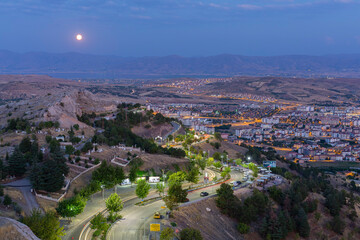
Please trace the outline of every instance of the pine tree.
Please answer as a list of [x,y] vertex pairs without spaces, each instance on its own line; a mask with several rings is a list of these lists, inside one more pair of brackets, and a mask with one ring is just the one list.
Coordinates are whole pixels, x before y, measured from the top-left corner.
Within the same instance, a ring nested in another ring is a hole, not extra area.
[[9,168],[9,174],[11,175],[22,176],[26,171],[26,161],[23,155],[19,149],[20,148],[15,148],[14,152],[13,153],[9,158],[8,162]]
[[297,230],[298,231],[300,236],[305,238],[309,236],[310,231],[310,227],[308,221],[307,216],[303,208],[300,208],[299,210],[296,218]]
[[59,190],[63,187],[64,181],[64,177],[61,171],[61,170],[56,162],[52,160],[46,160],[45,162],[36,164],[32,169],[30,176],[30,179],[32,184],[34,188],[38,190],[42,190],[50,192],[54,192]]
[[5,167],[2,159],[0,159],[0,180],[4,178],[6,175],[6,167]]
[[19,149],[22,153],[26,153],[31,151],[32,144],[31,143],[30,139],[27,137],[25,137],[21,142],[19,145]]
[[66,160],[64,156],[63,157],[63,153],[60,148],[58,148],[51,154],[51,158],[57,163],[58,167],[59,170],[60,168],[61,173],[66,177],[69,172],[69,168],[67,164],[66,165]]

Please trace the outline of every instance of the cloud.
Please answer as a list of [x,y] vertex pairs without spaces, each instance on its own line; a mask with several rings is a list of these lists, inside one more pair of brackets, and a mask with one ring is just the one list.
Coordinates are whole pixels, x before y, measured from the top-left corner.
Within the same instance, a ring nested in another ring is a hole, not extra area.
[[353,3],[353,0],[334,0],[335,2],[342,3]]
[[210,3],[209,6],[215,8],[227,10],[229,9],[229,7],[223,6],[218,4],[212,3]]
[[257,5],[249,4],[240,4],[238,5],[237,6],[237,7],[245,10],[258,10],[264,8],[262,7]]

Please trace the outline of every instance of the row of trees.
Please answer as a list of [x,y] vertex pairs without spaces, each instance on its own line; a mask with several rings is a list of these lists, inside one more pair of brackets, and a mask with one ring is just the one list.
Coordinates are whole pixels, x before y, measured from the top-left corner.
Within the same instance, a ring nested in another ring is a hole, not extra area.
[[40,151],[36,137],[34,135],[33,138],[25,137],[21,142],[14,150],[10,156],[7,154],[5,159],[7,164],[0,160],[0,171],[2,179],[8,175],[15,176],[23,176],[29,168],[30,170],[30,180],[34,189],[52,192],[60,190],[63,186],[64,182],[64,178],[68,173],[69,169],[66,164],[66,160],[63,156],[63,153],[60,148],[59,144],[56,140],[51,143],[49,148],[51,152],[44,154]]
[[[35,127],[35,126],[34,122],[32,125],[27,119],[19,118],[15,118],[17,119],[10,119],[7,121],[7,125],[5,129],[5,131],[10,131],[8,130],[16,131],[14,130],[26,131],[27,133],[31,133],[30,132],[31,127]],[[59,122],[47,121],[43,122],[43,121],[37,125],[36,129],[40,130],[43,129],[50,128],[54,127],[57,128],[60,126]]]
[[262,219],[259,231],[262,236],[267,239],[284,239],[290,231],[297,231],[301,237],[306,237],[309,235],[310,229],[307,219],[306,211],[301,206],[301,201],[294,205],[289,204],[287,207],[278,209],[272,208],[269,199],[265,194],[258,191],[259,190],[254,190],[253,195],[245,200],[242,204],[239,199],[234,195],[231,187],[227,184],[222,184],[219,190],[217,190],[218,196],[216,203],[223,213],[231,217],[236,218],[239,222],[238,228],[240,232],[244,234],[248,232],[250,223]]

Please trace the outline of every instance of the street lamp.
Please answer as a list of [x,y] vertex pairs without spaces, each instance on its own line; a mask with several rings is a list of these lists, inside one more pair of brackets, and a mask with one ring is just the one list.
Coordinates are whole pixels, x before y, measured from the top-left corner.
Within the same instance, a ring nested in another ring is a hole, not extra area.
[[104,191],[105,185],[101,185],[102,193],[103,199],[104,201]]
[[249,162],[251,159],[251,157],[249,155],[247,159],[248,159]]

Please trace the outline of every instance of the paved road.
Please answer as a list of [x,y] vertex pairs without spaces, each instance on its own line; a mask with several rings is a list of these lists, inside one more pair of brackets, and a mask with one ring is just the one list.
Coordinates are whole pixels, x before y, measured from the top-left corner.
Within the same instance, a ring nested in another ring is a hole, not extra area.
[[[149,234],[149,223],[155,221],[152,217],[155,211],[161,210],[161,206],[165,206],[164,202],[160,200],[145,206],[139,206],[133,205],[140,200],[135,195],[135,186],[132,187],[128,185],[126,186],[117,186],[117,192],[123,200],[124,204],[124,207],[120,214],[125,218],[114,225],[110,232],[112,239],[140,239],[143,237],[144,223],[147,224],[147,233]],[[103,212],[105,209],[105,205],[102,194],[101,192],[93,195],[91,199],[88,202],[83,212],[74,219],[70,225],[65,224],[65,221],[63,221],[66,233],[66,236],[61,238],[65,240],[76,239],[82,240],[91,238],[93,231],[89,227],[89,223],[93,216],[99,212]],[[188,197],[190,201],[197,201],[201,198],[200,193],[204,189],[199,189],[199,190],[189,193]],[[208,191],[210,195],[216,194],[216,190],[220,185],[208,187],[204,191]],[[114,189],[109,189],[104,191],[104,199],[114,192]],[[243,177],[239,172],[235,172],[230,175],[238,180]],[[158,196],[153,188],[147,198]],[[117,230],[118,226],[120,226],[122,230]],[[122,233],[118,236],[119,231]],[[216,173],[210,173],[213,174],[219,175]]]
[[[105,203],[104,199],[110,196],[110,194],[114,193],[114,188],[110,189],[105,189],[104,194],[100,192],[93,194],[87,204],[83,212],[74,218],[70,224],[65,224],[67,223],[66,219],[61,221],[66,233],[67,234],[61,238],[67,240],[74,239],[78,239],[84,227],[91,219],[94,215],[101,211],[105,209]],[[134,196],[135,186],[131,187],[129,184],[125,186],[119,186],[116,191],[123,199],[130,196]]]
[[165,142],[168,137],[169,136],[173,134],[178,131],[181,127],[182,126],[178,123],[174,121],[171,122],[171,123],[173,127],[173,128],[170,132],[163,136],[163,139]]
[[[160,200],[144,206],[139,206],[129,204],[124,209],[121,213],[123,217],[123,219],[115,223],[110,230],[107,239],[110,240],[134,240],[149,239],[150,229],[150,223],[161,223],[162,220],[157,219],[153,219],[153,214],[157,211],[161,212],[164,218],[166,210],[161,207],[166,205],[162,200]],[[200,196],[200,192],[206,191],[210,194],[207,198],[216,195],[216,190],[220,187],[220,184],[219,184],[193,191],[188,193],[189,202],[182,205],[188,205],[200,201],[205,198]],[[243,174],[238,171],[233,171],[231,174],[231,181],[236,180],[242,180]]]
[[78,143],[80,144],[74,145],[75,150],[81,150],[87,142],[91,142],[92,141],[92,137],[90,137],[90,138],[83,142]]
[[26,207],[24,210],[26,214],[30,214],[33,208],[37,208],[40,209],[40,207],[36,200],[35,194],[31,193],[31,184],[29,179],[28,178],[24,178],[7,184],[4,184],[4,186],[13,187],[19,189],[22,193],[25,199],[26,203]]

